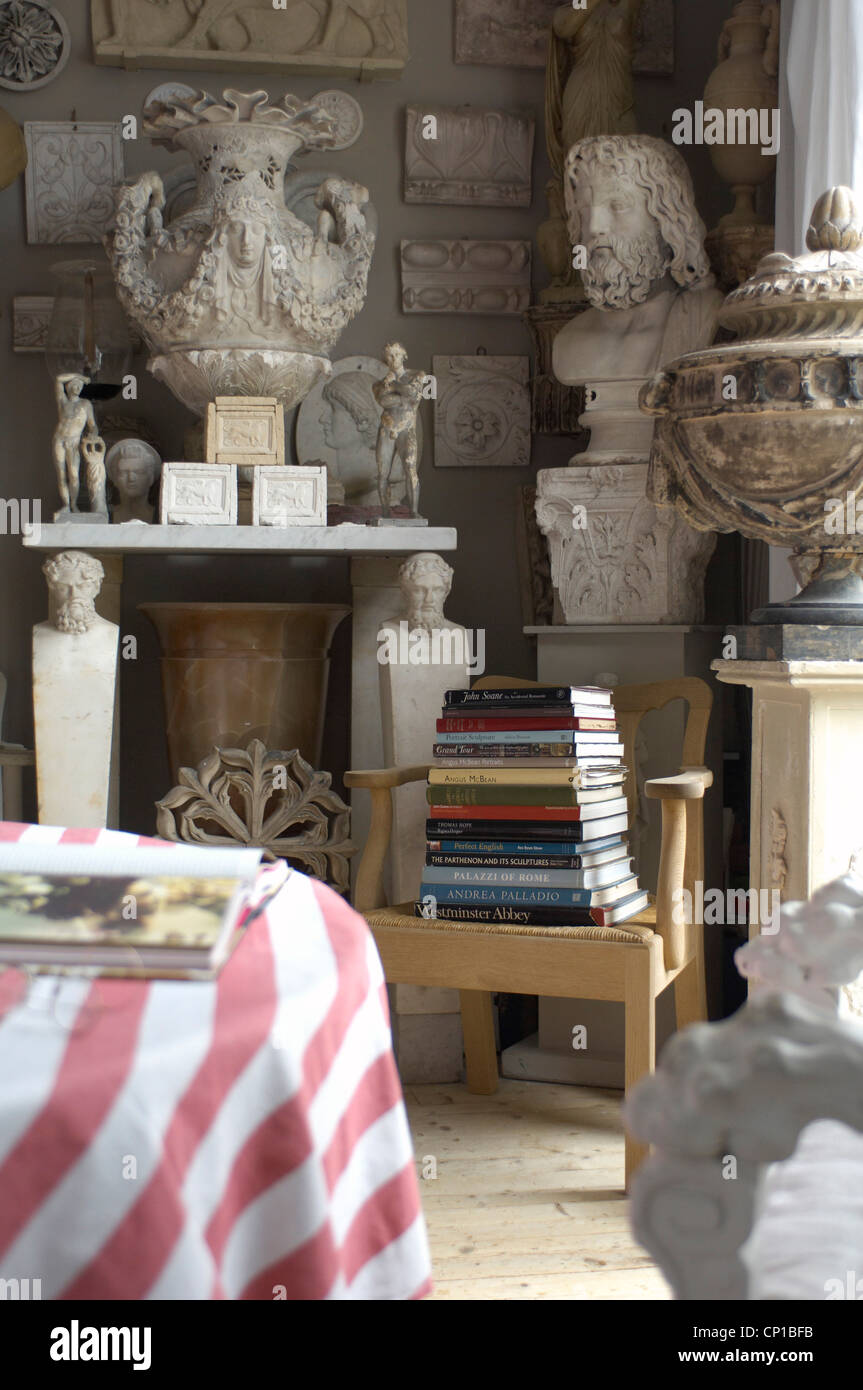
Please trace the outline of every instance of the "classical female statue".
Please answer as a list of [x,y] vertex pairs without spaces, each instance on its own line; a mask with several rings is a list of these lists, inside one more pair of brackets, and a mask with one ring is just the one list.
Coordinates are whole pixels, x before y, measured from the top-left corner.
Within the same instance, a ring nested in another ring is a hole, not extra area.
[[566,233],[561,203],[566,157],[573,145],[586,137],[603,134],[629,134],[637,132],[632,73],[633,46],[642,0],[587,0],[583,9],[564,3],[555,10],[551,26],[546,77],[546,144],[555,182],[547,191],[551,217],[539,230],[538,241],[541,254],[554,279],[550,298],[580,298],[578,279],[571,266],[571,249]]

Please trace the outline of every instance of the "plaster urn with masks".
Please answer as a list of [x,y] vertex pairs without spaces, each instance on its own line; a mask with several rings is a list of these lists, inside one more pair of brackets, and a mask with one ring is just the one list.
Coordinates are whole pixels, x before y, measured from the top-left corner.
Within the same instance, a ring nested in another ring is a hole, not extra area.
[[549,543],[555,588],[566,623],[693,623],[703,617],[703,579],[716,539],[692,530],[681,518],[659,512],[647,496],[647,474],[652,428],[638,409],[639,391],[665,361],[712,341],[722,296],[716,289],[704,248],[705,228],[697,212],[690,175],[678,151],[660,139],[642,134],[588,137],[572,146],[566,161],[566,194],[569,232],[573,248],[582,252],[582,277],[590,308],[574,317],[556,336],[553,353],[554,374],[564,385],[584,385],[587,405],[579,424],[591,432],[588,450],[571,458],[568,468],[540,471],[535,512]]
[[198,181],[191,204],[165,226],[165,187],[158,173],[150,172],[116,191],[116,226],[107,243],[120,301],[150,348],[149,369],[199,416],[217,396],[246,395],[277,398],[287,409],[295,405],[331,370],[330,352],[345,327],[363,307],[375,239],[366,188],[335,175],[322,181],[314,194],[314,214],[307,222],[290,210],[285,200],[285,180],[293,158],[311,149],[333,148],[338,140],[335,118],[321,105],[288,94],[272,104],[264,91],[247,94],[227,89],[220,101],[205,93],[153,102],[146,108],[144,131],[158,144],[193,156]]
[[[860,629],[863,622],[863,217],[852,190],[840,186],[825,193],[815,206],[807,236],[808,251],[795,259],[777,252],[763,258],[753,276],[726,298],[718,321],[737,340],[677,357],[641,391],[642,408],[656,420],[648,486],[651,499],[700,529],[731,532],[793,550],[792,568],[804,591],[786,604],[773,604],[752,614],[753,624],[803,624]],[[859,658],[863,651],[863,635],[857,630],[855,650],[842,653]]]

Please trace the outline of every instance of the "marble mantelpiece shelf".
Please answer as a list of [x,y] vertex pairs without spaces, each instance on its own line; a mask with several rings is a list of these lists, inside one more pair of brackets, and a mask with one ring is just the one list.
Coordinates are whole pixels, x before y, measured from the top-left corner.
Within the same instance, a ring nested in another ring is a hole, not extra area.
[[564,637],[576,634],[609,634],[613,635],[628,634],[660,633],[725,632],[727,628],[716,625],[636,624],[601,624],[561,625],[523,626],[523,634],[527,636]]
[[77,550],[99,554],[221,554],[228,551],[238,554],[256,554],[369,556],[406,555],[422,551],[451,551],[457,549],[457,530],[447,527],[373,527],[351,524],[334,527],[310,527],[182,526],[129,523],[118,525],[51,523],[41,526],[38,535],[23,538],[25,548],[42,551]]

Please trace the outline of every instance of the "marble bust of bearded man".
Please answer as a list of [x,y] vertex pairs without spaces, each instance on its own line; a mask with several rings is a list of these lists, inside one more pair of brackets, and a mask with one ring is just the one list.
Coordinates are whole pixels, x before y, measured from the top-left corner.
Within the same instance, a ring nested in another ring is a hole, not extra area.
[[590,307],[565,325],[554,342],[553,365],[556,378],[566,385],[648,378],[669,360],[712,343],[723,295],[716,288],[704,247],[705,227],[696,209],[691,178],[681,154],[667,142],[644,134],[588,137],[572,146],[566,159],[565,186],[568,226],[573,247],[583,246],[587,260],[581,275]]

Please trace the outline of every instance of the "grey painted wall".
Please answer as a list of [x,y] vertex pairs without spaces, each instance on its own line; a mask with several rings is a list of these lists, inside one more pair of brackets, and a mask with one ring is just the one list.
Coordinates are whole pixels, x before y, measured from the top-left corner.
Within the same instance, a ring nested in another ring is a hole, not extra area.
[[[545,215],[543,189],[548,174],[542,129],[543,75],[538,71],[457,66],[453,62],[453,0],[408,0],[412,60],[401,82],[344,85],[361,100],[366,131],[353,149],[315,160],[367,184],[380,214],[380,235],[365,309],[344,335],[335,354],[378,353],[390,337],[405,341],[412,365],[429,365],[433,353],[528,353],[529,339],[520,319],[401,315],[399,304],[398,240],[425,236],[530,238]],[[140,635],[140,660],[123,668],[123,828],[152,831],[152,801],[168,788],[155,641],[135,604],[175,596],[218,599],[340,600],[349,596],[346,565],[337,561],[250,560],[141,559],[127,563],[123,631]],[[461,537],[449,615],[459,623],[488,629],[487,670],[530,676],[536,671],[533,647],[523,635],[514,541],[515,489],[529,481],[533,470],[437,470],[433,467],[430,416],[422,472],[422,509],[432,523],[456,525]],[[404,106],[426,102],[527,108],[538,118],[533,207],[519,211],[409,206],[401,201]],[[51,263],[88,249],[29,246],[25,243],[23,179],[0,195],[0,365],[2,428],[0,497],[42,496],[46,517],[54,508],[56,495],[49,450],[54,408],[44,360],[11,352],[11,299],[14,294],[52,292]],[[0,101],[17,120],[108,120],[139,113],[146,94],[168,76],[217,90],[241,83],[229,74],[134,72],[95,66],[91,61],[88,0],[54,0],[68,19],[73,41],[72,59],[55,83],[29,95],[1,94]],[[0,667],[10,679],[5,737],[29,743],[32,736],[29,669],[30,628],[47,614],[39,560],[23,552],[17,537],[0,537]],[[677,0],[677,67],[673,78],[640,78],[637,91],[642,130],[667,137],[674,108],[697,101],[715,61],[717,36],[732,0]],[[146,418],[168,457],[181,457],[183,429],[192,421],[167,390],[149,378],[139,362],[140,401],[128,408]],[[347,766],[348,633],[342,632],[336,647],[325,763],[338,772]],[[703,217],[710,227],[730,205],[730,194],[715,180],[706,149],[687,151]],[[127,174],[171,167],[178,159],[142,140],[127,145]],[[540,438],[534,442],[533,468],[564,464],[572,451],[569,441]],[[333,78],[260,78],[271,94],[290,89],[304,96],[337,83]],[[541,287],[544,273],[537,259],[534,278]]]

